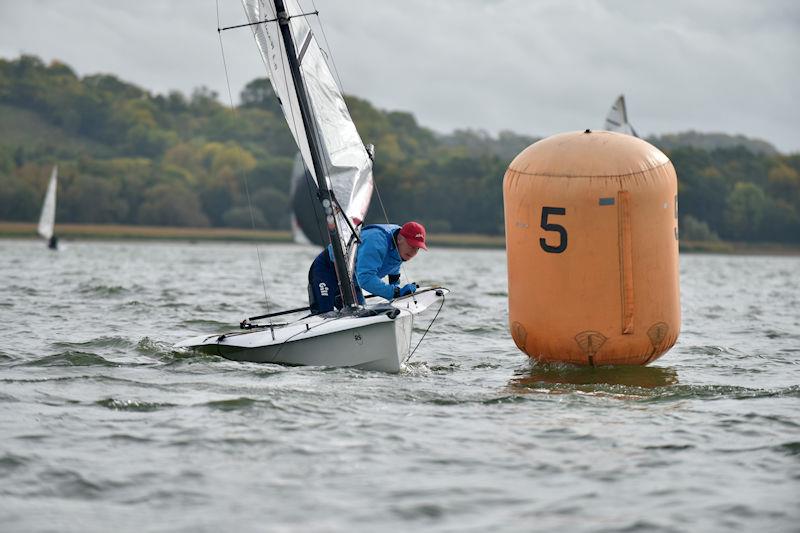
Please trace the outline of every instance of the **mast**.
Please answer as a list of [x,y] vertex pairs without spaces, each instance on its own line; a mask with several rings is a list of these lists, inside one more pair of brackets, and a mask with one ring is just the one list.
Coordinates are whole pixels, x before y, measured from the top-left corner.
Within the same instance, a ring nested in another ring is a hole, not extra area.
[[328,231],[334,254],[335,269],[345,309],[357,307],[355,291],[345,257],[334,215],[334,205],[327,175],[321,160],[320,142],[311,115],[311,109],[296,52],[289,24],[289,17],[283,0],[274,0],[279,27],[285,48],[306,135],[319,188],[319,197],[325,212]]

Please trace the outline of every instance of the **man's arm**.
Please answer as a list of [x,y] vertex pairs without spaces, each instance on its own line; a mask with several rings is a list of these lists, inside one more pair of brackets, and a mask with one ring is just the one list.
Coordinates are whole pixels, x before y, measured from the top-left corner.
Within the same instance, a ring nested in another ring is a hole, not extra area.
[[381,266],[388,251],[383,238],[364,238],[362,243],[358,251],[356,278],[361,288],[380,296],[388,300],[392,299],[394,295],[394,287],[382,281],[378,276],[378,271]]

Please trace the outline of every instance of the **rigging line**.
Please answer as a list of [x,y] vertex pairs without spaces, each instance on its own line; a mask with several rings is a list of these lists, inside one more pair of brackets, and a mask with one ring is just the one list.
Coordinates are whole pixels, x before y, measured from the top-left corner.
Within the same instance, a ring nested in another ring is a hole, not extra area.
[[[225,74],[230,106],[232,113],[237,120],[239,118],[235,107],[233,101],[225,52],[221,32],[218,32],[218,36]],[[242,181],[243,181],[250,215],[252,229],[255,231],[256,227],[246,172],[244,170],[244,166],[240,163],[239,168]],[[259,267],[259,271],[263,290],[266,308],[267,312],[270,313],[270,308],[266,283],[263,271],[263,266],[259,247],[256,243],[256,249]],[[219,0],[216,0],[216,8],[217,22],[218,28],[220,23],[219,12]],[[241,157],[243,149],[236,143]]]
[[[269,19],[265,18],[264,20],[225,27],[219,28],[219,21],[217,30],[218,32],[245,27],[253,26],[258,25],[263,23],[274,22],[278,20],[277,18],[273,19]],[[313,12],[308,12],[290,16],[286,19],[289,20],[298,17],[303,17],[313,15],[319,15],[318,11]]]
[[[390,224],[386,210],[380,194],[376,179],[373,174],[373,186],[383,213],[386,224]],[[402,276],[408,281],[409,277],[406,272],[404,263],[406,262],[401,260],[400,268]],[[396,237],[393,232],[392,239],[397,250],[399,255],[399,245]]]
[[328,58],[329,56],[339,85],[339,89],[342,94],[343,99],[344,97],[344,88],[334,59],[332,50],[328,42],[322,21],[317,8],[315,4],[315,0],[312,0],[312,6],[316,14],[316,18],[323,36],[323,40],[328,51]]
[[405,359],[404,363],[408,362],[415,353],[417,349],[437,318],[445,303],[446,296],[442,293],[442,302],[438,310],[420,339],[414,349],[409,356]]

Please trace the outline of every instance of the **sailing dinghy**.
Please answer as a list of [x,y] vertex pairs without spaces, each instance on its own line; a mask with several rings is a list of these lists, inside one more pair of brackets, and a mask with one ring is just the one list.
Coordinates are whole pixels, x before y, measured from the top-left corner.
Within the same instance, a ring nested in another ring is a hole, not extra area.
[[624,95],[619,95],[610,109],[605,120],[605,130],[609,131],[622,133],[638,137],[638,135],[632,125],[629,123]]
[[325,231],[332,248],[343,308],[319,315],[311,315],[280,323],[259,323],[258,320],[307,312],[306,308],[268,314],[243,320],[237,331],[211,335],[202,335],[179,342],[175,347],[188,348],[238,361],[356,368],[397,373],[410,353],[414,317],[438,301],[443,305],[448,289],[435,287],[420,288],[416,293],[389,301],[360,305],[352,279],[361,226],[368,208],[373,188],[371,151],[362,142],[336,83],[306,19],[296,0],[243,0],[243,5],[274,90],[279,99],[288,125],[297,144],[305,166],[318,189],[317,200],[325,217]]
[[39,235],[46,240],[50,249],[57,250],[58,246],[58,239],[54,232],[56,208],[56,202],[57,180],[58,175],[57,166],[54,166],[52,170],[51,175],[44,200],[37,230]]

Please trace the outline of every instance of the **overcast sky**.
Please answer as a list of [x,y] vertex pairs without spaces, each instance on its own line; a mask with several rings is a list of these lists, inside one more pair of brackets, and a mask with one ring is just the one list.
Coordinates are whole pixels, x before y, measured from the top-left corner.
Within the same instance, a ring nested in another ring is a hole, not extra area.
[[[693,130],[745,135],[765,139],[784,152],[800,152],[800,0],[314,0],[326,36],[317,35],[323,47],[327,39],[345,91],[366,99],[382,109],[411,111],[422,125],[444,133],[457,128],[483,129],[493,134],[505,129],[541,137],[569,130],[602,127],[605,114],[618,94],[625,93],[631,123],[643,135]],[[68,63],[81,75],[107,71],[149,90],[162,93],[174,89],[187,93],[204,84],[228,100],[218,38],[215,0],[141,0],[134,2],[99,0],[0,0],[0,57],[11,58],[27,53]],[[248,29],[222,32],[234,98],[247,81],[266,75]],[[238,0],[219,0],[223,27],[246,21]],[[300,0],[303,6],[313,11],[312,0]]]

